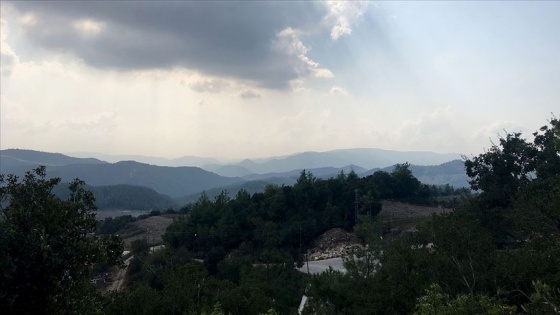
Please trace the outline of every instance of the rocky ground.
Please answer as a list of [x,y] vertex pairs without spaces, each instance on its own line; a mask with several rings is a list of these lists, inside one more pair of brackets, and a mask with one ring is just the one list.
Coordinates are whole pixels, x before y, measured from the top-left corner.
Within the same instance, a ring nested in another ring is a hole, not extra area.
[[[434,213],[443,213],[453,211],[453,209],[449,209],[438,207],[431,207],[419,206],[393,201],[385,200],[382,204],[382,209],[379,215],[379,218],[387,221],[396,227],[394,230],[397,233],[404,231],[413,231],[417,223],[422,219],[428,217]],[[309,261],[323,260],[347,255],[353,252],[364,248],[355,237],[353,233],[348,232],[338,228],[334,228],[326,232],[314,241],[311,248],[307,253]]]
[[356,250],[363,249],[363,247],[355,238],[354,234],[343,230],[339,228],[335,228],[326,232],[313,241],[312,247],[307,253],[309,261],[321,260],[338,257],[341,257],[350,253]]

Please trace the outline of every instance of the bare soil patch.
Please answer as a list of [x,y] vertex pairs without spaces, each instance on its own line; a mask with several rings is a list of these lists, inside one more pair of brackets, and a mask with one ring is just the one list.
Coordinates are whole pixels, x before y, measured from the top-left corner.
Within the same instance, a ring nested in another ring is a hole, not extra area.
[[153,216],[130,223],[131,229],[133,232],[128,235],[123,235],[124,239],[124,244],[125,250],[130,250],[130,245],[134,240],[141,239],[146,239],[148,243],[152,246],[159,245],[163,243],[162,236],[165,232],[168,226],[172,224],[174,218],[180,215],[164,215],[162,216]]

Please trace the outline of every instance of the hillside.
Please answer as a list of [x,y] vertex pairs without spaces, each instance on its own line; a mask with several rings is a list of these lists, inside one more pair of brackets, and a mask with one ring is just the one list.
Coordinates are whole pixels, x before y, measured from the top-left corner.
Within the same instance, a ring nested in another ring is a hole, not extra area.
[[[417,165],[411,164],[409,168],[414,176],[424,184],[433,185],[443,185],[448,184],[456,188],[469,187],[468,178],[465,172],[464,162],[458,159],[437,165]],[[369,176],[379,170],[387,172],[391,172],[395,166],[390,166],[381,169],[379,168],[375,168],[359,174],[359,176]]]
[[51,153],[31,150],[13,149],[9,149],[5,150],[0,150],[0,173],[9,173],[16,172],[23,168],[28,170],[40,165],[51,166],[59,166],[79,164],[106,164],[106,162],[93,158],[77,158],[68,156],[58,153]]
[[[244,182],[242,178],[221,176],[196,167],[165,167],[140,163],[133,161],[126,161],[114,163],[109,163],[93,158],[76,158],[57,153],[51,153],[29,150],[10,149],[0,151],[0,169],[2,174],[14,174],[21,177],[28,171],[40,165],[46,166],[48,178],[59,177],[64,182],[69,182],[76,178],[83,180],[90,186],[104,186],[125,185],[142,186],[153,189],[158,193],[164,194],[173,197],[180,197],[216,187],[225,186]],[[121,189],[124,194],[121,198],[128,198],[125,191]]]
[[[464,169],[463,161],[459,160],[455,160],[439,165],[426,166],[414,165],[409,165],[413,175],[417,178],[424,184],[440,186],[448,184],[456,188],[469,187]],[[296,170],[288,172],[278,173],[254,174],[241,177],[247,182],[213,188],[205,191],[206,195],[212,199],[223,191],[228,191],[230,196],[234,196],[239,190],[243,189],[252,194],[256,192],[262,192],[266,186],[270,184],[281,185],[293,185],[297,180],[300,175],[302,170]],[[381,170],[389,173],[393,170],[394,166],[387,167],[382,169],[378,168],[366,171],[359,167],[355,166],[348,166],[343,168],[337,168],[329,167],[313,169],[308,169],[316,178],[327,179],[338,175],[342,171],[347,175],[352,169],[361,177],[365,177],[371,175],[376,171]],[[198,192],[178,199],[182,203],[187,203],[196,201],[200,196],[202,192]]]
[[[146,211],[155,210],[165,210],[171,208],[176,208],[180,205],[174,199],[166,195],[161,194],[150,188],[139,186],[120,184],[122,185],[100,186],[93,186],[87,185],[86,189],[92,192],[95,198],[95,203],[99,210],[110,210],[114,209],[123,210],[142,210]],[[54,193],[62,199],[67,199],[69,195],[68,183],[61,183],[54,188]]]
[[164,167],[149,165],[131,161],[125,161],[112,164],[86,165],[71,165],[47,167],[47,173],[49,177],[59,177],[64,181],[70,181],[77,177],[83,180],[90,185],[95,186],[100,186],[124,184],[149,187],[160,193],[168,195],[172,197],[178,197],[215,187],[229,185],[243,181],[242,179],[219,176],[196,167]]

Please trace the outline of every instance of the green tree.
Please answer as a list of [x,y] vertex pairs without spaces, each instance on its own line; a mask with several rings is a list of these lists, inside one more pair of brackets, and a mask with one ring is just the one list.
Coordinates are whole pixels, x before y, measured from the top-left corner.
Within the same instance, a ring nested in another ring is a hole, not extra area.
[[39,314],[77,313],[84,314],[95,312],[101,305],[90,282],[92,266],[98,262],[121,263],[122,241],[116,237],[99,237],[92,234],[98,226],[93,213],[95,209],[93,195],[84,189],[84,182],[76,179],[69,185],[70,193],[68,200],[61,200],[52,193],[53,187],[59,183],[60,179],[46,179],[46,167],[40,167],[27,173],[21,181],[14,175],[0,175],[0,284],[0,313]]
[[499,139],[499,145],[493,144],[491,148],[485,153],[465,161],[466,174],[472,179],[469,182],[474,191],[482,190],[481,196],[488,208],[500,207],[505,208],[511,205],[517,193],[531,181],[536,167],[535,160],[537,153],[536,149],[528,142],[521,137],[521,133],[513,133]]
[[[465,161],[466,174],[471,178],[470,183],[472,189],[481,191],[468,208],[475,213],[485,225],[494,235],[497,244],[514,244],[524,235],[520,235],[519,231],[531,229],[541,224],[549,226],[553,230],[558,228],[558,208],[559,196],[555,194],[560,178],[560,148],[558,144],[560,140],[559,123],[555,117],[549,121],[550,126],[546,125],[533,134],[534,138],[532,142],[526,140],[521,137],[521,133],[513,133],[500,138],[498,145],[494,144],[487,152]],[[522,227],[528,223],[533,226]]]
[[409,201],[413,201],[421,185],[420,181],[413,176],[411,170],[409,169],[410,165],[408,162],[403,164],[396,164],[391,174],[394,180],[395,184],[395,191],[394,189],[395,198]]
[[486,314],[490,315],[511,314],[515,314],[515,307],[503,305],[495,299],[484,295],[461,294],[453,298],[443,292],[442,288],[436,284],[432,284],[426,291],[425,295],[417,299],[416,310],[415,315],[451,315],[462,314],[466,315],[475,314]]

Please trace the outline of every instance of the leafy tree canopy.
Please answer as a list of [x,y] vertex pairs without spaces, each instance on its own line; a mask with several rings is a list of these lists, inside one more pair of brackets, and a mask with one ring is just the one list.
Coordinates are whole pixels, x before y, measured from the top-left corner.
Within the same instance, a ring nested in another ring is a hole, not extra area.
[[92,194],[84,189],[84,182],[77,179],[69,185],[70,193],[68,200],[61,200],[52,193],[53,187],[59,183],[60,179],[46,179],[45,167],[40,167],[27,173],[22,180],[13,175],[0,175],[0,284],[0,313],[47,314],[70,313],[85,314],[94,312],[101,307],[99,300],[90,282],[92,266],[98,262],[119,263],[123,249],[121,240],[114,236],[98,237],[93,235],[97,225],[93,212],[95,208]]

